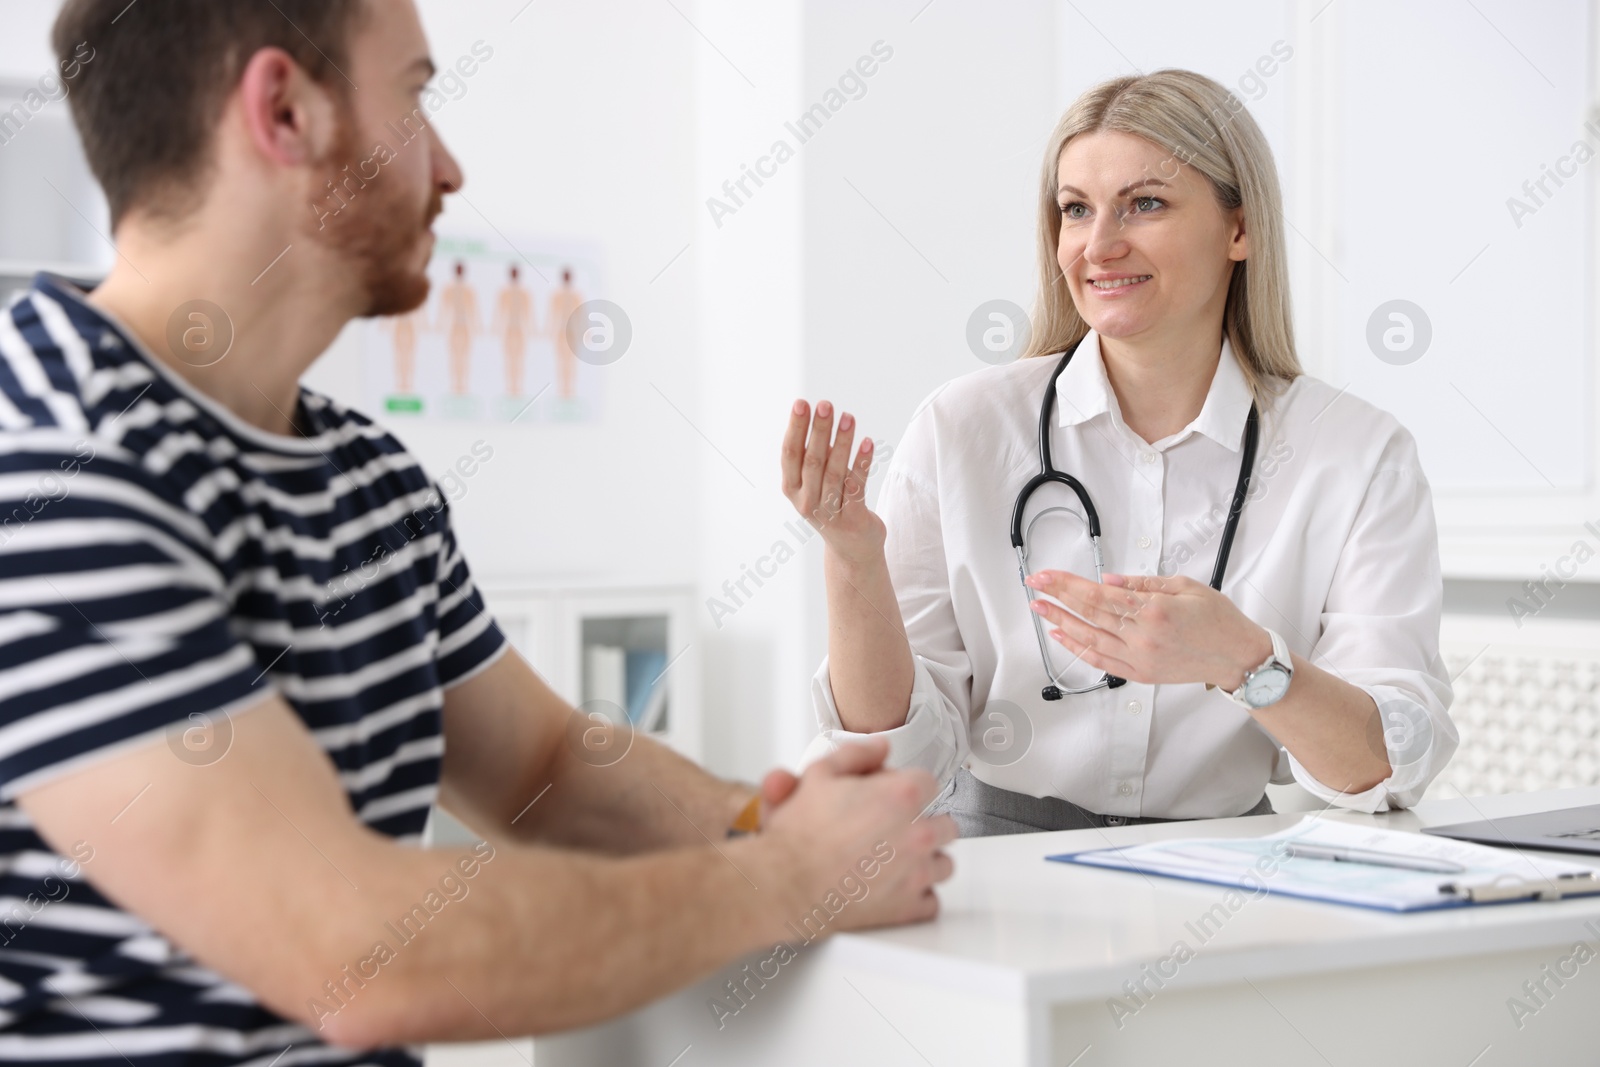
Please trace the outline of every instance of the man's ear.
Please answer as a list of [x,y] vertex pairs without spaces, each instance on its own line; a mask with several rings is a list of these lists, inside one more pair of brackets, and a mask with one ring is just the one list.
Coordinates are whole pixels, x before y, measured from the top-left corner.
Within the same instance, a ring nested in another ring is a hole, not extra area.
[[288,53],[277,48],[263,48],[250,57],[241,78],[236,94],[250,142],[263,157],[283,167],[302,166],[323,158],[332,148],[337,135],[338,118],[335,104],[328,91],[314,81]]

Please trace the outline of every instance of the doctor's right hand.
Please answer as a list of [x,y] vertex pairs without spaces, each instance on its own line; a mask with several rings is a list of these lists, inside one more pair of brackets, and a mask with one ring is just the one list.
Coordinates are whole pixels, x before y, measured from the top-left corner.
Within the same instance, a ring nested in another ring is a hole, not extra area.
[[829,401],[818,402],[813,420],[804,399],[795,401],[782,446],[783,494],[821,534],[827,547],[848,563],[863,563],[882,557],[886,531],[883,522],[864,503],[874,446],[870,438],[863,440],[853,465],[850,461],[856,425],[851,413],[839,414],[837,438],[834,434],[834,409]]
[[924,770],[883,770],[889,744],[879,737],[846,744],[807,768],[792,796],[772,813],[769,822],[752,841],[772,850],[780,884],[773,886],[782,902],[781,922],[792,922],[798,927],[806,916],[828,916],[827,932],[934,919],[939,909],[933,886],[949,878],[954,865],[942,848],[959,835],[951,816],[918,817],[939,793],[936,779]]

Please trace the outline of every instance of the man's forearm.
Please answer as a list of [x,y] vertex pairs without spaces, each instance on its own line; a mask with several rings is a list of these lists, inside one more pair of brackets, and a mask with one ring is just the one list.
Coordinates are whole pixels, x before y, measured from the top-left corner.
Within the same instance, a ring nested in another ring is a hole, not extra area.
[[507,841],[542,841],[619,853],[719,840],[753,792],[751,787],[719,780],[643,733],[624,734],[610,722],[587,719],[553,691],[519,655],[506,655],[486,670],[447,693],[444,718],[446,739],[439,801],[484,836]]
[[724,840],[726,831],[755,792],[752,786],[718,779],[648,735],[635,733],[623,755],[611,763],[612,755],[592,752],[576,741],[562,745],[546,774],[530,788],[527,807],[514,817],[511,831],[518,840],[545,842],[622,853]]
[[[333,1043],[361,1047],[435,1041],[469,1041],[566,1029],[607,1019],[688,984],[741,954],[771,945],[783,936],[792,876],[770,838],[722,844],[720,852],[707,847],[676,849],[635,857],[611,858],[512,844],[445,850],[386,849],[381,868],[364,876],[362,916],[342,916],[342,947],[326,956],[327,982],[307,992],[307,1004],[286,1005]],[[470,879],[458,865],[464,861],[478,868]]]

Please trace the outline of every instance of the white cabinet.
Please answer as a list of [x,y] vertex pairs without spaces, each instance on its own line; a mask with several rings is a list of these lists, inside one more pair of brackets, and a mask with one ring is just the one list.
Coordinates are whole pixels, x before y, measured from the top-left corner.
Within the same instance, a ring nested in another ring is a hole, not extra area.
[[[693,595],[689,587],[629,588],[584,588],[525,582],[478,579],[477,584],[491,613],[511,643],[557,693],[591,719],[575,740],[598,766],[624,758],[638,727],[691,760],[700,761],[702,748],[699,655],[691,640]],[[469,843],[478,837],[437,804],[423,841],[434,846]],[[608,659],[621,665],[621,679],[585,678],[585,662]],[[597,684],[611,694],[594,692]]]
[[643,730],[692,760],[702,758],[699,660],[692,636],[693,594],[688,587],[632,588],[586,588],[479,580],[485,601],[510,641],[558,693],[594,721],[589,737],[597,757],[620,742],[607,731]]

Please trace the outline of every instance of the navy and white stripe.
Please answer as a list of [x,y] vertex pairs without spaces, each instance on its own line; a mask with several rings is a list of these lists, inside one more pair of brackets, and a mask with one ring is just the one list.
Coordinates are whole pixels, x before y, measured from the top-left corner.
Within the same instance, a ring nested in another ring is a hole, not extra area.
[[360,415],[303,388],[297,420],[310,436],[288,437],[255,429],[166,369],[68,283],[44,276],[0,314],[0,1060],[76,1065],[417,1063],[416,1048],[361,1054],[321,1045],[310,1031],[264,1010],[249,993],[195,963],[141,920],[98,895],[77,858],[53,853],[14,801],[27,790],[114,753],[254,705],[271,691],[285,697],[334,764],[357,816],[375,830],[407,843],[418,842],[439,783],[443,689],[484,668],[508,646],[482,602],[451,530],[448,502],[397,440]]

